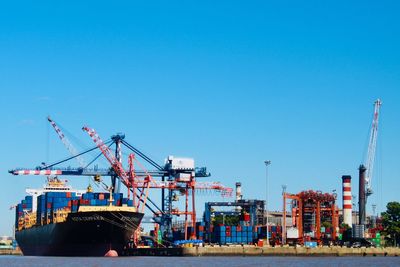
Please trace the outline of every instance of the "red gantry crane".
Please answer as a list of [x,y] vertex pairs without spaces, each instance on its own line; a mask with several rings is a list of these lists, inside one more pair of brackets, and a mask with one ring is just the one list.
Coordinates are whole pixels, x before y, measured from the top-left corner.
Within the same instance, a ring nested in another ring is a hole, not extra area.
[[[283,193],[284,206],[283,215],[283,234],[286,240],[296,243],[304,244],[305,241],[315,241],[320,245],[325,234],[321,232],[322,223],[327,221],[330,225],[330,227],[324,231],[329,232],[330,238],[334,242],[337,238],[337,232],[339,224],[338,208],[335,203],[336,201],[336,194],[323,193],[319,191],[307,190],[309,191],[303,191],[297,194]],[[290,206],[292,215],[292,227],[287,229],[286,224],[287,201],[290,200]]]

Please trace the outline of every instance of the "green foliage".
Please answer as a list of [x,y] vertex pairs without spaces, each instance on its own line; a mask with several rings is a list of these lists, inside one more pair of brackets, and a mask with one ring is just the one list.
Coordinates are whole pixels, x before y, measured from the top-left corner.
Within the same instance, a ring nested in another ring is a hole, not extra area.
[[348,224],[342,223],[340,226],[340,228],[346,230],[351,228]]
[[400,203],[398,202],[389,202],[386,207],[387,207],[387,211],[382,213],[382,223],[384,230],[382,233],[384,234],[388,244],[393,245],[399,245],[400,243]]
[[351,240],[352,236],[352,230],[350,226],[348,224],[342,223],[340,226],[341,229],[343,229],[342,239],[343,241],[347,241]]
[[321,226],[327,228],[331,228],[332,227],[332,223],[328,221],[325,221],[321,223]]
[[239,224],[239,218],[238,216],[228,215],[224,216],[220,215],[217,216],[216,215],[213,221],[213,225],[216,225],[223,224],[223,223],[228,226],[234,226]]

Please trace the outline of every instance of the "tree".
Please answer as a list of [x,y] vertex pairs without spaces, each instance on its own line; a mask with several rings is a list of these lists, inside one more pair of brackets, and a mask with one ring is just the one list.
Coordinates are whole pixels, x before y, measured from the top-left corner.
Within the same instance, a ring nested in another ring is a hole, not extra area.
[[215,217],[213,223],[214,226],[221,224],[223,224],[229,226],[234,226],[239,224],[239,217],[234,215],[218,215],[216,216]]
[[387,211],[382,213],[382,224],[384,229],[382,233],[385,235],[385,239],[387,240],[388,244],[396,246],[400,245],[400,203],[398,202],[389,202],[386,207],[387,207]]
[[348,225],[344,223],[343,222],[340,226],[340,227],[343,231],[342,238],[343,241],[347,241],[351,240],[352,236],[352,228]]

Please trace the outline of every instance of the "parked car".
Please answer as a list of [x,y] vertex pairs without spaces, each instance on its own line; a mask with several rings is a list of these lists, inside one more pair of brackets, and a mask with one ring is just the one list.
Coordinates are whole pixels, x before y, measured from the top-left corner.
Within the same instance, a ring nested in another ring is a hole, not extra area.
[[352,241],[351,247],[355,248],[366,247],[376,247],[376,244],[364,238],[359,238],[361,239],[356,239]]

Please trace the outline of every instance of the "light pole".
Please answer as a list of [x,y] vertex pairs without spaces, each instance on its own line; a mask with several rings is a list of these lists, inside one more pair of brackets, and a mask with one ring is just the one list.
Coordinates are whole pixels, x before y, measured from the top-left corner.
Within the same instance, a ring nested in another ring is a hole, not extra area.
[[268,225],[269,223],[268,218],[269,214],[268,209],[268,167],[271,163],[271,161],[270,160],[266,160],[264,161],[266,168],[266,206],[265,204],[266,212],[266,236],[267,234],[266,241],[266,245],[269,246],[269,232]]
[[377,216],[375,216],[376,212],[376,208],[377,206],[376,204],[372,204],[373,215],[372,218],[373,223],[373,227],[376,227]]
[[286,199],[285,197],[287,186],[285,183],[283,186],[282,184],[282,188],[283,204],[282,221],[282,244],[285,245],[286,243],[286,209]]

